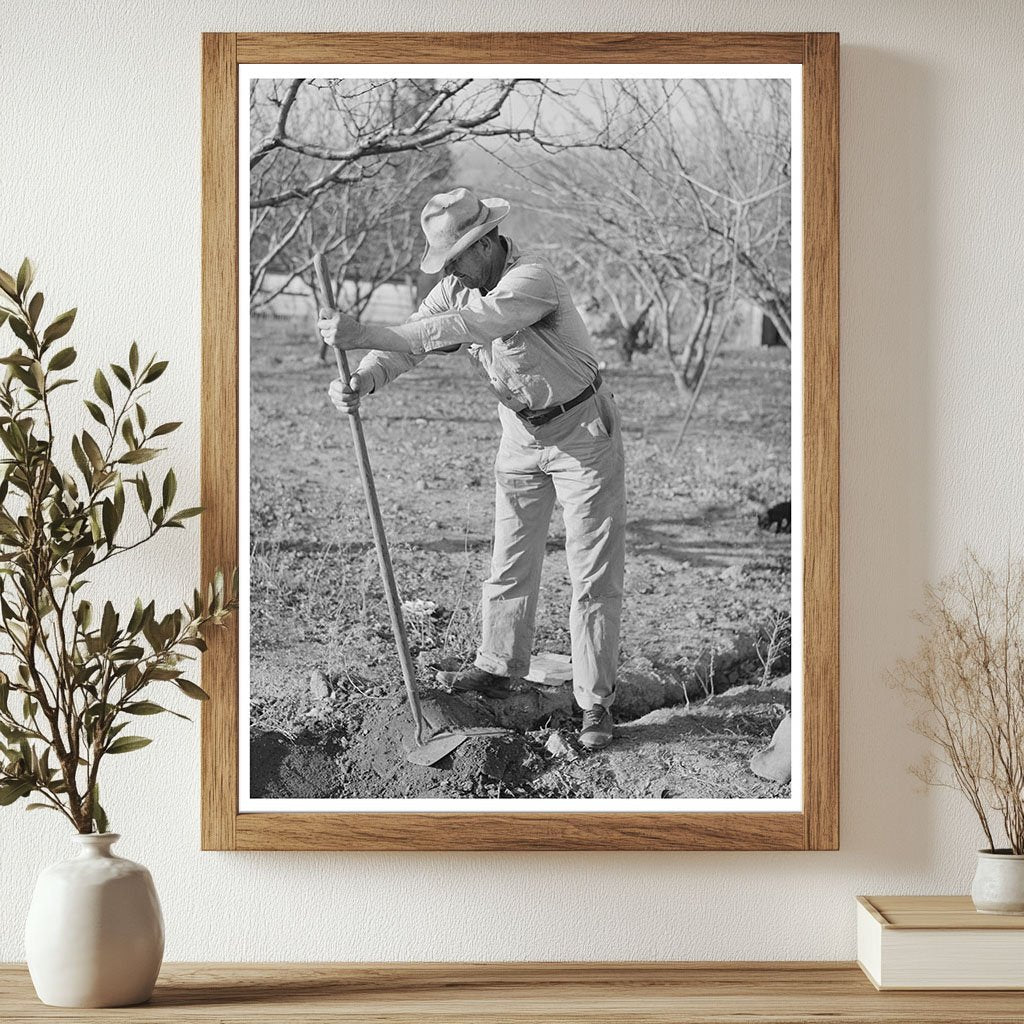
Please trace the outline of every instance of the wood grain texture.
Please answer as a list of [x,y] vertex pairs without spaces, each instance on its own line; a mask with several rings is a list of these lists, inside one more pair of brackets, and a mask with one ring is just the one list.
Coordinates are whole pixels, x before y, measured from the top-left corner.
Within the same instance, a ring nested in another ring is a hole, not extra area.
[[857,897],[858,901],[885,928],[904,930],[924,929],[933,930],[969,930],[1024,931],[1024,915],[994,914],[982,914],[975,910],[971,896],[881,896]]
[[495,62],[524,63],[549,62],[582,63],[800,63],[804,60],[805,36],[799,33],[768,34],[750,33],[660,33],[638,34],[593,33],[270,33],[250,34],[242,33],[237,36],[238,63],[415,63],[438,62],[490,63]]
[[238,633],[216,639],[203,662],[204,681],[214,697],[203,713],[203,848],[265,850],[574,850],[597,849],[647,850],[836,849],[838,838],[838,37],[831,34],[495,34],[250,34],[205,36],[203,54],[203,483],[203,572],[237,561],[237,390],[237,64],[261,62],[432,62],[802,63],[804,67],[804,198],[805,494],[804,813],[628,814],[238,814]]
[[821,1024],[1019,1024],[1024,1014],[1024,997],[1018,992],[877,992],[855,964],[844,963],[450,964],[166,964],[150,1004],[121,1010],[62,1010],[38,1003],[23,965],[0,965],[0,1001],[7,1024],[47,1021],[159,1023],[163,1022],[273,1022],[277,1024],[326,1024],[330,1022],[374,1022],[378,1024],[553,1024],[739,1024]]
[[236,824],[238,848],[272,850],[405,850],[522,851],[611,849],[620,850],[716,850],[729,849],[804,850],[805,827],[802,814],[646,814],[640,813],[498,814],[489,812],[476,814],[241,814]]
[[[229,571],[238,564],[238,323],[237,66],[233,34],[204,34],[202,45],[203,87],[202,95],[203,191],[202,273],[201,490],[201,574],[204,588],[220,566]],[[203,684],[212,697],[201,710],[201,836],[203,849],[233,849],[235,844],[234,825],[237,812],[238,744],[238,621],[234,616],[226,629],[211,631],[202,661]]]
[[834,34],[809,34],[807,38],[803,71],[804,137],[804,567],[804,785],[808,849],[831,850],[839,847],[839,247],[839,36]]

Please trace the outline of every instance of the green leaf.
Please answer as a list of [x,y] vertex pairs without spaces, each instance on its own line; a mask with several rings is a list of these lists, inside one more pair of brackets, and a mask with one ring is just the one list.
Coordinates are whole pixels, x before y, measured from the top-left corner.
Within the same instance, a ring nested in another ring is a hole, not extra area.
[[137,373],[139,362],[139,352],[137,343],[133,341],[130,348],[129,357],[129,365],[133,375]]
[[10,315],[10,311],[4,309],[0,309],[0,327],[2,327],[5,322]]
[[124,684],[126,694],[132,692],[142,685],[141,676],[137,665],[133,665],[129,667],[124,676]]
[[197,516],[201,514],[203,510],[202,506],[186,508],[176,513],[168,523],[172,522],[179,523],[183,520]]
[[70,331],[76,317],[77,307],[63,313],[54,320],[46,329],[43,334],[43,339],[45,343],[49,343],[62,337]]
[[145,431],[147,424],[147,418],[144,409],[141,405],[136,405],[136,416],[139,427],[140,430]]
[[51,804],[34,802],[29,804],[25,808],[26,811],[32,811],[42,809],[60,812],[58,808]]
[[127,670],[129,666],[124,662],[137,662],[143,658],[145,652],[142,647],[132,644],[118,648],[111,653],[111,661],[119,663],[118,674],[124,674]]
[[105,428],[107,425],[105,415],[100,407],[95,403],[89,400],[83,400],[86,407],[92,417]]
[[13,431],[0,428],[0,440],[10,453],[16,459],[20,456],[21,450],[16,436]]
[[15,334],[24,344],[32,344],[32,336],[28,326],[24,321],[15,315],[11,315],[9,319],[9,324],[12,330]]
[[126,629],[128,635],[133,636],[137,634],[143,622],[144,618],[145,609],[141,599],[137,598]]
[[117,628],[117,618],[115,610],[111,602],[107,601],[104,606],[100,630],[100,638],[102,643],[105,648],[109,648],[114,638]]
[[83,432],[82,437],[82,444],[85,452],[95,471],[99,471],[104,468],[105,462],[101,451],[97,443],[88,432]]
[[122,435],[130,450],[138,449],[138,443],[136,439],[131,419],[125,418],[122,427]]
[[100,803],[99,788],[97,783],[92,790],[92,818],[98,833],[106,833],[109,829],[107,817]]
[[[12,619],[5,622],[5,627],[8,633],[16,642],[19,646],[23,648],[27,647],[28,637],[27,628],[20,622]],[[19,670],[24,666],[19,665]]]
[[117,527],[116,514],[113,503],[110,499],[104,499],[102,506],[102,519],[103,533],[109,547],[113,546],[115,536]]
[[72,455],[76,464],[86,481],[91,482],[93,473],[88,459],[77,436],[73,436],[71,444]]
[[159,378],[163,373],[168,365],[168,361],[158,361],[153,364],[144,376],[143,383],[147,384],[152,382]]
[[91,624],[93,615],[93,610],[92,605],[89,601],[83,600],[79,604],[75,612],[76,617],[83,631],[88,630]]
[[110,368],[113,374],[124,387],[130,389],[131,385],[131,378],[125,369],[121,366],[117,364],[110,364]]
[[149,461],[155,457],[160,452],[156,449],[146,448],[140,448],[127,452],[116,461],[127,464],[137,464]]
[[167,711],[167,709],[151,701],[139,701],[131,704],[125,705],[123,709],[125,713],[145,716],[159,714]]
[[28,310],[29,314],[29,322],[34,330],[40,313],[43,305],[44,297],[42,292],[37,292],[32,298],[29,304]]
[[108,754],[118,754],[125,753],[140,749],[148,745],[153,741],[149,738],[138,736],[123,736],[116,739],[111,745],[107,747],[105,752]]
[[14,803],[15,801],[31,792],[34,787],[33,779],[0,782],[0,806],[7,806]]
[[122,722],[118,724],[110,726],[108,730],[107,737],[108,745],[113,739],[127,728],[130,723],[126,722]]
[[98,545],[101,542],[103,535],[99,516],[96,505],[90,508],[89,517],[91,536],[94,543]]
[[19,296],[23,296],[30,287],[35,275],[35,269],[30,260],[26,257],[23,261],[19,269],[16,283]]
[[151,436],[154,438],[166,435],[177,429],[182,425],[181,421],[175,421],[162,424],[155,428]]
[[114,404],[112,394],[107,379],[101,370],[97,369],[93,380],[94,389],[102,401],[112,409]]
[[7,725],[0,721],[0,735],[4,736],[8,743],[17,743],[27,735],[25,731],[14,725]]
[[140,701],[124,706],[123,710],[129,714],[147,716],[163,713],[171,714],[186,721],[191,721],[188,717],[177,712],[173,711],[151,701]]
[[152,498],[147,475],[143,472],[140,477],[136,478],[135,481],[141,505],[148,515],[152,502]]
[[125,500],[123,481],[119,475],[115,481],[114,490],[114,505],[117,523],[120,524],[124,514]]
[[196,684],[184,679],[178,679],[174,684],[187,696],[193,699],[201,701],[209,700],[209,695],[206,691]]
[[77,351],[72,347],[67,347],[57,352],[52,358],[48,366],[48,372],[62,370],[73,364],[77,357]]
[[162,488],[162,503],[165,507],[169,507],[173,501],[176,491],[176,478],[172,467],[168,471],[165,477]]
[[15,280],[8,274],[0,269],[0,287],[8,296],[16,301],[18,300],[17,288]]

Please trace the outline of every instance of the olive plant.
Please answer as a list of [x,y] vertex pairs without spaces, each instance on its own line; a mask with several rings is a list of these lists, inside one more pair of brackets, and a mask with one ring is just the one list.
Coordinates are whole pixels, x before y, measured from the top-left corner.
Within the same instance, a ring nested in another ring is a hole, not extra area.
[[95,371],[84,407],[97,426],[65,434],[54,416],[53,393],[78,381],[67,373],[78,360],[74,347],[59,343],[72,329],[77,310],[67,310],[42,327],[43,293],[33,290],[34,267],[26,258],[16,276],[0,271],[0,329],[6,323],[14,333],[15,348],[0,360],[4,372],[0,390],[0,633],[0,700],[0,806],[26,800],[29,809],[48,808],[64,814],[80,833],[108,831],[108,819],[100,803],[99,772],[105,757],[139,750],[152,739],[126,731],[134,720],[163,713],[186,717],[160,703],[158,689],[172,687],[194,700],[208,699],[203,689],[185,675],[205,646],[204,627],[224,624],[236,604],[237,572],[228,587],[220,570],[206,589],[178,608],[159,615],[153,600],[138,598],[129,612],[90,594],[89,575],[100,566],[123,557],[167,529],[181,528],[202,510],[198,507],[175,508],[176,478],[169,468],[158,485],[141,467],[160,456],[159,440],[179,428],[180,422],[149,423],[141,402],[168,362],[142,358],[132,342],[126,362]]

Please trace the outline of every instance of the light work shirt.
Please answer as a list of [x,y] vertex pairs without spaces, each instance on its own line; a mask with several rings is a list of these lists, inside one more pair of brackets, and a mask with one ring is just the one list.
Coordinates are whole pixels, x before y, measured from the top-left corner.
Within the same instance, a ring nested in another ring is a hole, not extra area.
[[357,372],[370,378],[375,391],[422,361],[428,354],[455,347],[465,351],[502,404],[515,411],[534,410],[565,403],[593,383],[599,362],[587,329],[571,297],[568,286],[542,256],[521,253],[511,239],[504,239],[509,248],[502,277],[487,294],[462,286],[453,275],[446,276],[431,291],[406,323],[390,328],[363,326],[368,341],[376,331],[387,330],[401,335],[411,343],[411,353],[372,351],[360,362]]

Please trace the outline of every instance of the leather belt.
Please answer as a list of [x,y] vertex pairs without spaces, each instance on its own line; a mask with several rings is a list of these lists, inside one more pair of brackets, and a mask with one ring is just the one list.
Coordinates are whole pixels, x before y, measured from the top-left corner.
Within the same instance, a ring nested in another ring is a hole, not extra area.
[[551,406],[536,410],[522,410],[517,412],[518,416],[532,426],[544,425],[563,413],[577,406],[596,393],[602,384],[601,371],[597,371],[593,383],[577,395],[564,404]]

